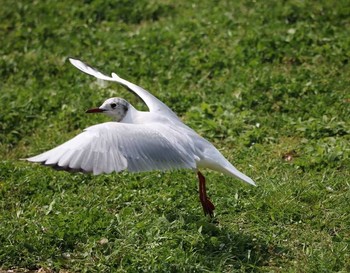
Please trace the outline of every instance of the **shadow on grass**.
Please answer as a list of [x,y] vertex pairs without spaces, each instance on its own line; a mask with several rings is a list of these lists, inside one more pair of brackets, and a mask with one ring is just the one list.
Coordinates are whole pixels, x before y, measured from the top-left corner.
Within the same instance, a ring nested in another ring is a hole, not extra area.
[[[265,266],[276,266],[277,260],[282,259],[287,250],[278,246],[271,244],[267,244],[260,239],[251,232],[234,228],[232,229],[223,225],[215,218],[210,221],[203,219],[197,222],[198,229],[204,239],[194,247],[196,254],[202,256],[202,260],[205,261],[207,267],[213,270],[222,270],[229,271],[236,269],[254,270]],[[189,217],[186,221],[194,221],[193,217]]]

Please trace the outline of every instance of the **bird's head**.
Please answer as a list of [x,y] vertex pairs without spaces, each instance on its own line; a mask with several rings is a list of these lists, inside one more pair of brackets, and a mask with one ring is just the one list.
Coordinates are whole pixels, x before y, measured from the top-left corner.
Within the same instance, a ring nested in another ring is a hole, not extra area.
[[100,107],[87,110],[86,113],[103,113],[111,117],[117,121],[121,121],[126,115],[128,111],[129,107],[129,103],[125,100],[121,98],[115,97],[116,98],[111,98],[106,100]]

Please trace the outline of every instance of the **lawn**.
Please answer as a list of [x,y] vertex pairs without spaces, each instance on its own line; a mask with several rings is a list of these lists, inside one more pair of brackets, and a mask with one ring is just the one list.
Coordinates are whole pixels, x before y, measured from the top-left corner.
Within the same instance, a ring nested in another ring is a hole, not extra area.
[[[0,12],[0,110],[0,271],[87,272],[350,272],[350,6],[349,1],[210,1],[128,0],[108,1],[18,1],[2,0]],[[140,100],[117,84],[104,84],[80,72],[69,64],[68,57],[80,58],[107,73],[114,72],[150,91],[175,111],[183,121],[209,140],[239,169],[256,181],[256,188],[229,177],[206,170],[208,193],[216,207],[214,218],[205,217],[199,202],[196,175],[190,171],[154,172],[133,174],[126,172],[99,176],[61,172],[19,160],[52,148],[76,135],[88,126],[109,120],[103,116],[85,115],[85,110],[100,105],[105,99],[115,96],[123,97],[139,109],[147,109]]]

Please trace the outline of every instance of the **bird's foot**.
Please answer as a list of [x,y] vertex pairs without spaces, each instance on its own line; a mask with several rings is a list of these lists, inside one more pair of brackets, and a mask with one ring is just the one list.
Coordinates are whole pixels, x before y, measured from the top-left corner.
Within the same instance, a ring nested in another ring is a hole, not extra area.
[[210,215],[208,216],[212,217],[214,216],[214,212],[213,212],[215,208],[215,207],[211,201],[207,198],[203,199],[205,200],[200,199],[204,212],[205,215]]

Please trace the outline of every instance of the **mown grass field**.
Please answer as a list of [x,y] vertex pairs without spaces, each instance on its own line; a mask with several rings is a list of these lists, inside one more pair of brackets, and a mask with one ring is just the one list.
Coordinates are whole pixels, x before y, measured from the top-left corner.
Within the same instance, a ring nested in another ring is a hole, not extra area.
[[[166,0],[114,1],[17,1],[2,0],[0,12],[0,131],[0,270],[35,270],[62,272],[350,272],[350,267],[350,56],[350,1],[170,1]],[[253,187],[214,172],[206,171],[209,195],[216,206],[216,217],[212,220],[204,216],[198,198],[196,175],[190,171],[156,172],[137,174],[126,173],[96,176],[60,172],[18,160],[54,147],[82,131],[85,127],[108,120],[108,117],[87,115],[84,110],[100,105],[107,97],[122,96],[140,109],[146,109],[139,99],[115,84],[103,85],[72,67],[66,59],[71,56],[82,59],[108,73],[115,72],[149,90],[174,110],[187,124],[216,145],[233,164],[256,181],[259,187]]]

